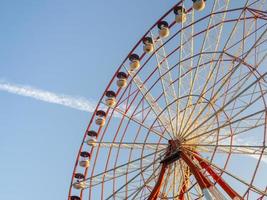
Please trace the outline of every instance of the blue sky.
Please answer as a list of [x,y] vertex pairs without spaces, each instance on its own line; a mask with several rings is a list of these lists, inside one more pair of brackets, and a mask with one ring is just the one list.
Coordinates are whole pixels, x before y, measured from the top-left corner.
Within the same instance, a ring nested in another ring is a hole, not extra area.
[[[158,0],[141,1],[143,0],[127,1],[123,0],[105,1],[101,0],[97,1],[43,0],[0,0],[0,103],[0,175],[2,179],[0,187],[1,199],[9,200],[28,199],[66,199],[69,187],[74,162],[86,127],[90,119],[92,110],[117,68],[128,53],[148,28],[177,1],[173,0],[166,1]],[[197,18],[202,15],[200,13],[196,13]],[[35,98],[25,97],[35,95]],[[235,170],[240,170],[234,166],[237,166],[233,164]],[[235,1],[232,5],[237,6]],[[14,95],[18,93],[23,95]],[[211,7],[210,3],[207,7]]]
[[[93,101],[97,101],[117,67],[135,43],[143,34],[149,26],[177,1],[173,0],[164,2],[159,0],[147,1],[138,0],[134,1],[117,0],[111,1],[96,1],[46,0],[42,1],[30,0],[0,0],[0,47],[0,81],[22,85],[26,85],[61,94],[84,97]],[[0,186],[1,199],[9,200],[54,199],[66,199],[75,157],[85,129],[90,118],[91,114],[89,113],[41,101],[0,91],[0,175],[2,179]]]

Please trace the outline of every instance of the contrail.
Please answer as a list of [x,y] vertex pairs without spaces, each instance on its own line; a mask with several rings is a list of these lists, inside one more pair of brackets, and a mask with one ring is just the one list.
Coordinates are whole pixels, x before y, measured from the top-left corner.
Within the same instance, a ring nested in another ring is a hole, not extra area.
[[29,97],[46,102],[57,104],[72,108],[83,111],[90,112],[94,112],[95,104],[96,106],[95,102],[87,100],[87,99],[80,97],[75,97],[62,94],[58,94],[51,92],[35,88],[30,86],[20,85],[9,83],[4,81],[0,81],[0,90],[11,93],[23,96]]
[[[94,101],[90,101],[82,97],[75,97],[67,95],[62,94],[58,94],[51,92],[39,89],[29,86],[14,84],[8,82],[2,81],[0,81],[0,90],[11,93],[23,96],[29,97],[46,102],[57,104],[72,108],[83,111],[90,112],[94,112],[94,111],[96,104]],[[235,138],[235,142],[236,144],[255,145],[257,145],[252,142],[248,142],[243,139],[238,138]],[[267,158],[265,154],[262,158],[262,161],[266,163],[267,165]],[[254,155],[248,155],[251,157],[257,159],[258,157]],[[115,113],[114,117],[121,117],[119,114]]]
[[[86,99],[86,98],[81,97],[71,96],[63,94],[59,94],[44,90],[35,88],[31,86],[23,85],[16,84],[1,80],[0,81],[0,91],[6,91],[4,92],[12,93],[17,95],[24,96],[36,99],[36,100],[40,100],[45,102],[57,104],[61,105],[78,110],[89,112],[94,112],[96,105],[97,105],[95,101]],[[121,114],[115,111],[114,112],[113,116],[117,118],[121,118],[122,116]],[[101,109],[103,105],[100,105],[100,109]],[[128,112],[129,113],[131,112],[131,108]]]

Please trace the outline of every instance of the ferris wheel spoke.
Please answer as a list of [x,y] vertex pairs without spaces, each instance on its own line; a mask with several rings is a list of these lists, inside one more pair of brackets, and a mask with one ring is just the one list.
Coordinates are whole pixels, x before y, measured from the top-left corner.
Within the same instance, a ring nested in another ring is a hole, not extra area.
[[193,139],[201,137],[205,135],[213,133],[220,130],[225,127],[231,125],[235,123],[237,123],[253,116],[256,115],[263,113],[267,112],[266,111],[266,109],[262,109],[264,110],[261,110],[257,112],[243,117],[235,120],[233,121],[228,122],[219,127],[213,129],[197,135],[190,138],[187,138],[186,141],[187,142]]
[[171,138],[172,138],[171,129],[169,125],[168,116],[167,118],[164,114],[166,113],[162,113],[162,109],[155,99],[149,91],[145,86],[142,81],[140,77],[132,71],[129,71],[130,76],[133,78],[133,81],[137,87],[138,88],[148,104],[149,104],[152,110],[158,118],[157,120],[164,126],[166,127],[166,131]]
[[[203,136],[206,138],[212,135],[226,127],[231,126],[235,124],[237,124],[235,128],[235,132],[233,133],[230,132],[228,135],[226,135],[219,140],[219,141],[224,140],[231,137],[231,136],[235,136],[248,131],[259,127],[263,125],[264,125],[264,115],[266,111],[266,109],[264,109],[245,116],[240,117],[242,118],[235,119],[235,117],[241,113],[242,112],[237,113],[233,118],[229,119],[226,121],[221,125],[209,130],[209,127],[206,128],[205,126],[201,127],[206,131],[202,132],[199,132],[195,135],[190,138],[186,138],[186,140],[187,142],[191,140],[191,139],[200,138],[204,139]],[[241,128],[239,124],[242,122],[243,123],[252,124],[248,122],[250,121],[248,120],[252,120],[253,123],[254,121],[253,125],[248,125],[248,127],[246,127],[243,125]],[[255,119],[251,118],[255,116],[256,116],[259,115],[259,118]],[[240,130],[238,132],[238,129],[242,129]],[[204,129],[205,127],[206,129],[206,130]]]
[[[130,198],[134,200],[135,200],[140,193],[149,183],[150,182],[154,179],[152,178],[156,178],[158,175],[154,173],[152,173],[141,187],[137,188],[134,192],[125,198],[124,199],[126,200]],[[156,171],[160,168],[160,164],[157,169],[154,171]]]
[[186,196],[188,200],[195,199],[193,200],[202,199],[204,195],[203,194],[200,187],[199,186],[196,180],[193,183],[193,180],[188,180],[190,181],[190,185],[191,185],[186,192]]
[[168,189],[169,189],[169,191],[171,186],[169,186],[171,173],[172,173],[173,169],[169,166],[167,170],[168,171],[165,177],[164,179],[163,177],[163,180],[161,188],[159,188],[158,193],[158,197],[162,198],[166,198],[168,193],[168,192],[165,191]]
[[168,181],[167,179],[165,180],[166,184],[169,183],[170,183],[169,189],[166,193],[166,195],[172,193],[172,197],[176,197],[180,190],[181,190],[182,184],[183,181],[185,177],[184,176],[184,166],[179,159],[178,161],[173,163],[172,166],[173,168],[171,172],[170,170],[170,178]]
[[[217,60],[219,59],[208,60],[205,64],[205,62],[200,64],[195,67],[192,67],[177,78],[171,83],[173,84],[181,79],[181,78],[189,73],[193,72],[191,71],[198,69],[196,68],[201,68],[201,66],[204,66],[210,63],[217,62],[221,60],[222,61],[233,61],[235,60],[231,59],[227,58],[229,59],[223,59]],[[194,59],[194,57],[202,56],[203,58],[203,55],[208,54],[224,53],[225,52],[215,51],[204,51],[206,52],[202,52],[195,54],[188,58],[181,60],[176,64],[170,68],[170,71],[174,69],[175,67],[179,67],[182,63],[187,61],[190,60]],[[200,31],[200,32],[195,34],[194,37],[203,32],[204,31]],[[189,42],[190,41],[187,41],[180,46],[183,46]],[[219,23],[215,25],[217,26],[221,24],[222,23]],[[262,28],[267,25],[262,25],[261,28]],[[170,56],[172,54],[170,54],[166,56]],[[239,40],[238,44],[240,42]],[[253,31],[252,33],[254,33]]]
[[111,173],[111,175],[109,176],[113,176],[113,172],[117,170],[125,171],[127,170],[123,168],[127,168],[129,164],[130,165],[133,164],[137,162],[141,162],[139,161],[149,158],[150,156],[154,156],[156,154],[164,151],[166,149],[161,149],[155,152],[151,153],[150,153],[141,157],[130,161],[115,167],[111,169],[107,170],[95,175],[91,175],[93,176],[87,178],[83,180],[84,182],[89,181],[95,178],[101,177],[108,173]]
[[[255,24],[255,18],[250,18],[245,16],[242,20],[244,24],[243,26],[245,26],[247,21],[246,22],[247,18],[251,19],[250,22],[250,24],[248,24],[249,28],[246,32],[243,29],[243,34],[242,38],[237,40],[237,41],[232,44],[228,44],[230,45],[226,48],[225,47],[225,51],[229,50],[236,46],[241,44],[243,45],[245,45],[241,43],[244,43],[244,40],[247,40],[254,35],[253,34],[255,35],[256,32],[262,30],[260,29],[264,29],[266,27],[266,23],[264,23],[260,26],[259,27],[255,27],[254,22]],[[242,54],[244,54],[244,49],[242,49],[242,53],[240,57],[242,58]],[[245,11],[243,14],[245,15]],[[254,31],[253,29],[254,27]],[[237,52],[236,53],[237,55]]]
[[[250,107],[252,107],[254,103],[258,101],[261,97],[261,96],[258,97],[253,100],[253,101],[246,105],[240,108],[240,110],[232,116],[225,121],[220,121],[220,124],[222,124],[211,131],[207,131],[212,135],[213,133],[212,131],[216,132],[217,131],[224,127],[225,127],[225,125],[229,126],[235,124],[233,123],[237,123],[236,127],[232,127],[234,128],[234,133],[229,134],[228,138],[229,137],[232,135],[237,135],[256,128],[260,126],[264,125],[264,112],[260,112],[255,114],[256,116],[259,114],[258,118],[249,118],[254,116],[254,114],[251,116],[240,119],[242,120],[235,121],[231,121],[236,119],[236,117],[240,115]],[[205,132],[211,127],[216,126],[216,123],[212,123],[205,125],[201,126],[201,129],[205,130]],[[239,127],[243,124],[247,124],[247,128],[246,125],[243,125],[243,127]],[[203,134],[200,132],[202,131],[198,131],[199,135]],[[238,131],[238,129],[241,129],[241,131]],[[206,135],[206,137],[209,136],[211,135]],[[263,95],[265,94],[267,93],[263,93]]]
[[[182,77],[187,76],[198,68],[200,69],[205,67],[207,65],[211,64],[215,62],[221,61],[222,62],[233,62],[234,60],[234,58],[220,58],[222,59],[218,59],[210,60],[197,66],[192,67],[179,76],[174,80],[173,81],[171,84],[175,84],[174,83],[179,81]],[[201,54],[197,55],[193,55],[190,59],[192,59],[197,56],[200,56]],[[221,52],[211,52],[210,53],[218,54]],[[180,62],[184,62],[183,60]],[[178,64],[180,63],[179,61]],[[187,60],[186,58],[185,60]]]
[[103,148],[111,148],[134,149],[147,149],[154,150],[158,149],[160,150],[164,148],[167,148],[168,144],[166,143],[140,143],[122,142],[106,142],[100,141],[102,142],[94,142],[94,145],[99,146]]
[[[180,173],[180,178],[179,187],[177,188],[177,192],[173,194],[174,198],[179,197],[179,199],[184,199],[184,195],[185,197],[186,195],[189,200],[188,188],[190,187],[190,170],[185,164],[185,163],[180,160],[179,159]],[[176,177],[174,173],[174,178]],[[175,184],[174,187],[177,187]]]
[[[104,180],[101,176],[101,178],[95,178],[91,181],[93,182],[89,184],[88,185],[85,189],[89,187],[95,187],[101,184],[108,183],[106,182],[113,181],[115,179],[117,179],[125,176],[128,175],[134,174],[136,172],[140,171],[140,166],[132,166],[131,169],[126,172],[125,171],[124,169],[120,170],[120,172],[117,172],[115,176],[114,176],[113,172],[112,174],[110,173],[104,174]],[[148,170],[143,174],[152,174],[150,173],[154,170],[152,169]]]
[[[171,83],[172,83],[172,77],[170,71],[169,65],[162,39],[161,38],[157,38],[154,43],[155,49],[157,49],[156,53],[155,51],[155,56],[157,64],[157,70],[158,70],[161,81],[162,88],[166,105],[166,106],[170,105],[168,104],[178,97],[176,97],[176,93],[174,87]],[[167,109],[167,110],[169,121],[173,135],[175,133],[174,129],[174,125],[173,125],[171,108],[169,106]],[[154,37],[151,31],[151,35],[153,39]],[[175,137],[175,135],[172,136]]]
[[168,197],[168,195],[173,189],[174,185],[172,184],[174,177],[172,176],[172,172],[173,174],[175,170],[176,170],[174,166],[173,165],[169,167],[168,170],[166,177],[164,181],[162,189],[161,194],[160,196],[164,198]]
[[[251,119],[250,117],[231,123],[231,120],[235,120],[236,116],[240,115],[243,111],[243,109],[240,111],[232,117],[223,122],[220,122],[222,125],[223,126],[229,122],[229,128],[232,127],[230,128],[234,131],[229,132],[229,134],[221,135],[222,137],[218,140],[220,141],[224,140],[232,136],[241,135],[239,134],[246,133],[251,130],[261,127],[263,127],[265,123],[265,112],[261,112],[257,113],[256,114],[251,116]],[[203,129],[204,131],[204,127],[208,128],[205,130],[207,130],[211,127],[209,126],[204,126]],[[217,126],[218,130],[222,129],[221,128],[221,126]],[[247,108],[249,107],[251,106],[247,106]],[[257,118],[254,117],[257,116]]]
[[[210,166],[231,177],[237,181],[250,188],[256,192],[257,193],[261,195],[263,195],[267,196],[267,192],[262,190],[255,186],[249,183],[243,179],[237,176],[238,175],[232,175],[234,174],[228,171],[229,170],[224,169],[213,163],[209,161],[209,160],[202,157],[201,159],[210,165]],[[194,152],[191,151],[191,153],[195,155],[196,156],[200,156]]]
[[[198,113],[196,114],[197,116],[192,120],[191,125],[187,125],[188,124],[190,119],[193,115],[193,112],[190,114],[186,123],[186,125],[189,127],[196,122],[201,115],[203,112],[204,114],[205,109],[210,109],[209,104],[208,104],[203,107],[205,108],[200,109]],[[216,82],[219,83],[220,81],[225,79],[226,81],[223,82],[223,85],[226,85],[227,81],[229,81],[231,76],[231,74],[233,74],[236,68],[232,68],[234,69],[229,70],[229,72],[227,72],[220,80]],[[213,90],[214,86],[212,86],[204,92],[204,90],[202,90],[200,97],[201,95],[201,97],[207,93],[211,90]],[[193,110],[195,111],[199,103],[201,98],[198,98],[197,103],[195,103]],[[213,101],[215,101],[217,96],[217,94],[213,96],[210,103],[213,104],[214,104]],[[183,137],[185,134],[187,130],[188,132],[188,129],[182,133]],[[217,63],[216,64],[217,66]]]
[[[177,67],[178,74],[179,79],[177,83],[177,91],[176,112],[176,123],[175,133],[179,139],[178,130],[180,127],[178,126],[181,126],[180,121],[180,102],[178,99],[183,95],[182,86],[183,82],[186,83],[186,79],[184,82],[183,79],[184,78],[182,75],[187,68],[191,69],[193,65],[193,61],[192,56],[194,52],[194,42],[193,38],[194,32],[194,9],[192,9],[191,12],[187,13],[187,15],[189,14],[192,16],[189,16],[187,20],[183,23],[181,23],[180,35],[179,48],[179,61]],[[191,78],[192,80],[191,75],[193,73],[190,73],[190,80]],[[188,25],[191,24],[191,26]]]
[[[228,8],[229,0],[225,0],[227,1],[221,1],[219,4],[219,1],[214,1],[213,7],[211,13],[220,12],[219,16],[215,15],[210,15],[209,22],[207,28],[210,31],[206,31],[204,37],[202,45],[200,52],[211,51],[212,51],[216,52],[218,48],[221,35],[223,27],[223,23],[219,25],[214,28],[210,29],[210,27],[218,23],[226,17],[226,12],[221,12],[224,11]],[[196,81],[198,78],[199,71],[199,67],[204,61],[204,63],[210,60],[214,60],[215,58],[216,53],[210,55],[208,54],[201,54],[198,58],[197,65],[195,66],[198,66],[193,75],[193,77],[191,77],[190,86],[189,96],[186,103],[186,109],[190,103],[191,105],[191,95],[195,86]],[[183,127],[185,127],[184,123],[185,115],[186,115],[187,111],[191,114],[195,110],[191,108],[186,110],[183,114],[180,124],[179,133],[181,132]],[[210,78],[212,74],[212,63],[211,63],[208,77]],[[208,80],[205,81],[207,82],[203,85],[207,85],[208,81]],[[203,89],[204,91],[206,86]],[[191,65],[189,66],[192,66],[192,62]],[[188,122],[185,123],[186,125]],[[189,120],[190,116],[188,119]]]
[[[131,186],[129,183],[129,185],[131,189],[128,188],[127,190],[125,189],[118,192],[114,197],[125,200],[126,199],[130,199],[131,196],[137,193],[138,193],[137,195],[141,192],[142,197],[143,195],[143,193],[145,189],[145,187],[149,187],[145,184],[144,184],[141,186],[137,188],[136,185],[139,184],[139,186],[142,180],[136,180],[131,182]],[[151,180],[157,176],[156,174],[151,173],[150,172],[149,177],[147,182],[151,181]],[[132,194],[128,195],[129,191]],[[134,199],[133,197],[132,199]]]
[[[237,98],[244,93],[249,89],[256,83],[258,83],[258,81],[264,78],[267,73],[265,73],[262,75],[255,81],[250,84],[238,94],[233,98],[226,103],[221,107],[216,112],[211,115],[197,126],[195,129],[198,129],[199,128],[215,116],[222,111],[223,111],[224,108],[230,104]],[[189,133],[185,134],[185,138],[189,136],[192,132],[195,132],[193,131],[189,131]],[[202,114],[204,110],[207,106],[205,106],[205,107],[200,113]],[[217,91],[214,95],[213,97],[219,92]],[[197,118],[201,115],[199,114],[198,114]],[[187,130],[188,131],[189,127]]]
[[[201,92],[198,99],[197,100],[195,104],[194,102],[193,108],[189,111],[191,111],[188,117],[187,118],[187,119],[183,126],[183,130],[182,128],[180,131],[181,136],[184,136],[186,127],[190,127],[191,126],[187,124],[190,122],[190,121],[197,107],[201,102],[201,100],[205,95],[205,89],[212,76],[209,76],[207,79]],[[211,74],[215,71],[216,67],[222,58],[221,54],[219,59],[218,60],[215,64],[212,70]],[[199,112],[197,116],[194,120],[192,120],[191,124],[193,124],[199,116],[198,116],[200,112]],[[208,88],[207,92],[209,90]],[[206,105],[205,109],[207,107]],[[184,114],[186,111],[185,109],[185,111]],[[227,75],[229,75],[228,73]]]
[[[160,196],[162,197],[160,198],[171,198],[167,195],[172,193],[173,198],[175,195],[176,197],[177,191],[175,190],[179,190],[180,186],[181,188],[181,183],[184,177],[183,178],[183,173],[181,165],[182,164],[178,161],[170,165],[168,169],[168,173],[166,177],[161,191],[162,191]],[[177,181],[178,179],[179,181],[179,182]]]
[[[235,93],[243,87],[239,87],[235,90],[231,92],[228,91],[235,87],[239,85],[241,81],[241,83],[243,83],[249,79],[251,75],[251,73],[247,73],[246,75],[242,77],[243,78],[238,81],[220,96],[217,97],[217,99],[219,99],[228,96],[226,95],[230,95],[232,93],[234,94]],[[233,71],[229,71],[228,73],[217,82],[218,83],[226,77],[227,77],[230,72],[231,72]],[[209,92],[214,87],[210,87],[205,93]],[[248,96],[248,94],[243,94],[245,95],[241,95],[240,98],[246,96]],[[266,93],[264,92],[266,91],[258,91],[260,92],[255,92],[254,94],[258,93],[262,93],[262,92]],[[259,66],[263,60],[264,60],[265,56],[264,57],[258,64]],[[232,112],[235,108],[231,108]],[[194,104],[195,106],[196,108],[196,104]],[[252,93],[251,96],[253,96]],[[224,110],[227,111],[227,109]],[[230,78],[228,81],[229,82]]]
[[[202,144],[204,145],[196,144],[191,145],[191,144],[187,146],[190,146],[198,147],[198,152],[209,153],[213,153],[216,149],[216,152],[220,153],[229,154],[229,153],[233,154],[237,154],[258,155],[262,155],[266,156],[267,154],[266,146],[247,145],[208,145]],[[186,146],[188,145],[184,145]]]
[[169,140],[169,138],[165,137],[161,132],[157,132],[159,131],[153,129],[153,127],[149,127],[149,125],[147,125],[142,121],[141,121],[138,119],[134,117],[130,116],[124,112],[120,109],[116,107],[112,108],[110,109],[112,109],[123,116],[136,123],[146,129],[150,131],[150,132],[155,134],[159,136],[160,137],[165,138],[163,139]]
[[214,136],[216,137],[216,135],[212,133],[210,135],[206,135],[202,140],[202,137],[200,143],[205,144],[213,144],[217,143],[224,144],[228,142],[228,144],[230,139],[231,141],[231,138],[240,136],[242,134],[257,128],[262,127],[265,125],[265,122],[260,123],[262,124],[258,124],[252,127],[240,127],[242,128],[241,130],[233,131],[233,133],[226,134],[221,137],[217,140],[212,140],[208,138]]
[[158,161],[160,160],[160,157],[158,158],[153,162],[141,170],[140,171],[139,173],[134,176],[132,177],[134,178],[132,178],[120,187],[115,191],[114,191],[112,195],[111,195],[105,200],[111,199],[113,197],[120,191],[125,187],[127,186],[125,185],[128,185],[134,180],[138,177],[141,176],[139,175],[145,172],[145,171]]
[[[224,46],[224,50],[227,47],[228,43],[230,43],[231,38],[233,37],[237,28],[238,23],[241,18],[243,13],[244,13],[244,11],[243,9],[237,20],[234,26],[234,27],[230,33],[228,37]],[[214,71],[219,63],[219,61],[217,61],[214,66],[210,72],[208,77],[203,87],[201,94],[203,94],[205,92],[205,88],[206,88],[209,82],[212,77],[212,75]],[[192,110],[192,111],[189,116],[184,126],[183,126],[185,130],[185,127],[187,127],[187,123],[188,125],[190,119],[191,119],[193,112],[194,114],[195,106]],[[219,57],[221,60],[223,53],[224,55],[225,51],[223,51]],[[198,102],[202,99],[200,98],[196,101]],[[226,82],[223,82],[225,83],[222,85],[223,87]],[[234,72],[236,69],[237,68],[234,68]],[[183,132],[185,131],[183,130],[180,131]],[[236,67],[239,67],[240,63],[239,65]],[[250,52],[252,49],[251,47]],[[248,3],[247,1],[246,5]],[[180,133],[182,134],[184,133]]]
[[[232,107],[228,109],[226,107],[223,111],[227,113],[228,111],[230,112],[230,116],[232,116],[232,115],[235,110],[237,111],[241,109],[242,109],[241,111],[242,111],[250,106],[257,101],[260,97],[265,95],[266,94],[266,90],[262,90],[262,88],[261,87],[261,91],[256,91],[257,84],[255,84],[253,91],[250,93],[245,93],[244,95],[240,95],[238,99],[237,97],[234,102]],[[221,98],[225,97],[226,100],[226,96],[234,94],[241,89],[245,82],[246,81],[250,78],[251,74],[252,73],[248,73],[248,74],[241,79],[240,79],[231,87],[220,96],[217,98]],[[235,103],[237,100],[242,101],[242,97],[243,98],[247,96],[250,96],[250,100],[247,102],[243,101],[243,106],[236,107],[236,105]],[[237,87],[238,88],[231,92],[227,92],[236,86],[237,86]],[[252,101],[253,98],[256,98],[256,99]],[[257,99],[255,96],[258,95]],[[260,83],[261,81],[261,80],[259,81]],[[235,118],[233,117],[232,117],[230,118]],[[241,85],[239,84],[242,83]],[[265,79],[261,79],[263,80]],[[243,109],[241,108],[245,108]]]
[[[252,98],[252,97],[256,95],[260,95],[264,96],[267,92],[267,90],[264,90],[260,91],[254,91],[250,93],[246,93],[246,94],[240,96],[240,98],[244,98],[248,97]],[[224,109],[225,112],[228,112],[238,110],[244,107],[242,104],[242,106],[236,105],[235,107],[229,108]],[[233,94],[237,91],[233,91],[229,93],[227,94],[229,95]],[[251,98],[250,101],[249,102],[253,101],[252,100]],[[222,97],[224,96],[219,96]],[[256,88],[256,85],[255,86]]]

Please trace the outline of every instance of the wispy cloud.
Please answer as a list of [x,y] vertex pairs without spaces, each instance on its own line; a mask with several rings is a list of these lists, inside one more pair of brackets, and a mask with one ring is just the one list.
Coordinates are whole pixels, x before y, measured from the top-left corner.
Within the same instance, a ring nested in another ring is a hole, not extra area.
[[[71,108],[83,111],[90,112],[94,112],[94,110],[96,106],[96,102],[92,100],[89,100],[83,97],[66,95],[64,94],[55,93],[30,86],[11,83],[6,81],[0,80],[0,91],[4,91],[10,93],[16,94],[17,95],[29,97],[38,100],[50,103],[57,104]],[[113,116],[117,118],[121,118],[123,114],[119,114],[116,110],[113,115]],[[105,105],[100,105],[100,109],[104,109]],[[118,107],[122,110],[125,106],[122,105]],[[129,113],[131,112],[131,108],[128,112]]]
[[72,108],[83,111],[89,112],[93,112],[95,107],[95,102],[87,100],[87,99],[80,97],[75,97],[67,95],[62,94],[58,94],[51,92],[39,89],[29,86],[15,84],[4,81],[0,81],[0,91],[3,91],[11,93],[18,95],[29,97],[46,102],[57,104]]
[[[247,140],[242,139],[244,138],[239,138],[235,137],[234,139],[234,143],[237,145],[241,145],[254,146],[262,146],[261,143],[262,142],[257,142],[252,140],[248,138]],[[265,152],[265,148],[264,151],[264,152],[261,158],[261,162],[262,160],[266,165],[267,163],[267,157]],[[249,155],[249,156],[258,160],[260,155],[247,154]],[[261,150],[262,149],[258,149],[258,154]],[[253,153],[253,150],[252,151]]]

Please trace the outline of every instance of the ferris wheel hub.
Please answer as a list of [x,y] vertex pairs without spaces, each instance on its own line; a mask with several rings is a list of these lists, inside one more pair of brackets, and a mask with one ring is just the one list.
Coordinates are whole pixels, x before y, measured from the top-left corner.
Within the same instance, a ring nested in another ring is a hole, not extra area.
[[181,147],[180,149],[181,145],[181,144],[179,140],[178,139],[174,140],[169,140],[169,145],[168,150],[165,157],[164,158],[160,163],[167,165],[171,164],[180,159]]

